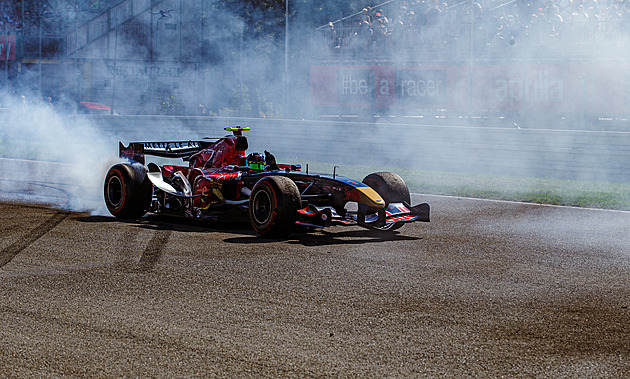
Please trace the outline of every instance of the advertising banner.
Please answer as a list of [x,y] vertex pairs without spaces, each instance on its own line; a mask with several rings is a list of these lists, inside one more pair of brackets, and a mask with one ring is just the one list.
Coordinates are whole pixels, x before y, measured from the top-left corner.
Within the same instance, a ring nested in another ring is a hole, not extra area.
[[626,113],[630,111],[630,71],[622,65],[564,64],[479,64],[474,66],[464,65],[412,65],[398,66],[394,65],[320,66],[311,66],[311,101],[315,107],[334,107],[351,109],[356,106],[396,110],[443,110],[485,112],[502,112],[506,111],[572,113]]
[[311,66],[310,71],[310,94],[311,104],[316,107],[336,107],[340,105],[339,96],[336,84],[338,66]]
[[338,97],[341,104],[367,106],[371,105],[373,103],[374,95],[374,71],[370,69],[356,69],[342,68],[337,70],[337,80]]
[[8,60],[16,60],[16,35],[12,35],[0,35],[0,60],[4,61],[7,60],[7,52],[8,54]]
[[396,72],[396,101],[399,106],[410,107],[430,108],[448,103],[447,72],[443,69],[398,69]]
[[517,110],[548,111],[561,112],[574,111],[581,108],[585,91],[586,79],[582,74],[583,70],[582,66],[564,65],[478,65],[473,68],[472,73],[470,101],[470,108],[474,110],[504,111]]
[[432,67],[410,66],[399,67],[392,65],[381,66],[312,66],[310,79],[311,89],[311,101],[313,105],[323,107],[346,106],[356,106],[380,108],[447,108],[453,106],[451,96],[453,88],[457,88],[457,66]]

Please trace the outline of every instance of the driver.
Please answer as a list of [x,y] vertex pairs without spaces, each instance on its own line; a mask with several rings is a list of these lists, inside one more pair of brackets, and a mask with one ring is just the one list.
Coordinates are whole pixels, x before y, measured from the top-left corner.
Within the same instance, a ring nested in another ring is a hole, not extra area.
[[265,156],[258,152],[251,153],[247,156],[246,163],[250,170],[259,172],[267,170],[274,171],[279,170],[275,157],[269,152],[265,150]]
[[252,171],[256,171],[260,172],[265,170],[266,168],[266,164],[265,159],[261,153],[255,152],[253,152],[248,155],[246,160],[246,164]]

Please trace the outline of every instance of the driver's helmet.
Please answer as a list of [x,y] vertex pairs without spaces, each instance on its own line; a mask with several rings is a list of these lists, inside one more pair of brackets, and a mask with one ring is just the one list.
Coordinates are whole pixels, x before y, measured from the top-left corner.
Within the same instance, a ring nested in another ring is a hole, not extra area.
[[265,159],[263,155],[262,154],[257,152],[253,152],[248,155],[246,161],[247,166],[252,170],[257,171],[264,171],[266,167]]

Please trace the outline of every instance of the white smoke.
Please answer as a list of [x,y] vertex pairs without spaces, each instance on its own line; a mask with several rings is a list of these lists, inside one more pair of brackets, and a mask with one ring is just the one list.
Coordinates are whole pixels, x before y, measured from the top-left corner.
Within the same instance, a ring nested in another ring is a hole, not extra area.
[[3,110],[3,122],[0,135],[2,182],[2,198],[7,199],[44,202],[71,210],[101,213],[105,210],[102,195],[103,180],[107,169],[117,158],[117,139],[95,126],[92,120],[83,115],[58,113],[48,105],[37,99],[27,98],[24,104],[21,98],[5,95],[2,100]]
[[[108,59],[102,59],[96,46],[92,52],[77,57],[94,63],[94,83],[93,100],[141,114],[154,114],[156,97],[174,93],[176,102],[186,100],[186,115],[198,115],[196,107],[201,104],[209,111],[223,116],[268,117],[294,117],[316,115],[309,98],[309,66],[318,64],[311,38],[316,35],[315,6],[305,2],[291,2],[288,78],[284,78],[284,25],[277,22],[275,35],[255,39],[254,34],[270,15],[259,10],[244,18],[242,9],[228,9],[219,2],[187,2],[167,0],[129,22],[123,24],[109,35]],[[446,114],[453,119],[445,122],[434,118],[444,110],[418,109],[408,100],[400,114],[383,112],[368,123],[342,124],[332,133],[325,134],[315,123],[303,124],[293,141],[286,136],[264,145],[277,155],[301,158],[305,155],[333,164],[362,163],[404,166],[410,169],[453,170],[468,172],[505,172],[506,160],[491,154],[495,148],[507,145],[517,153],[509,155],[509,171],[519,175],[544,176],[549,174],[530,162],[550,149],[573,150],[572,138],[539,144],[526,129],[555,127],[554,120],[514,111],[490,115],[494,121],[462,117],[465,112]],[[28,171],[23,175],[25,182],[39,180],[43,175],[66,179],[72,195],[72,209],[102,209],[102,180],[108,167],[116,160],[117,140],[130,141],[105,132],[90,118],[53,111],[37,100],[24,108],[18,99],[7,97],[3,103],[6,112],[1,139],[1,156],[57,162],[42,172]],[[590,88],[585,80],[583,88],[558,87],[559,79],[568,84],[574,73],[557,72],[531,66],[532,70],[494,79],[494,65],[521,67],[520,63],[550,57],[539,52],[553,53],[554,60],[567,60],[576,55],[593,60],[595,54],[617,52],[615,56],[625,58],[615,44],[600,45],[597,50],[571,51],[543,48],[520,35],[513,44],[503,40],[492,39],[490,46],[475,43],[474,56],[469,56],[469,17],[464,5],[449,2],[450,9],[444,16],[441,28],[451,33],[459,30],[457,56],[440,56],[439,67],[468,57],[486,68],[474,75],[498,86],[471,99],[467,90],[457,102],[470,105],[472,109],[483,109],[489,102],[487,93],[498,95],[512,107],[519,101],[536,104]],[[174,138],[199,138],[204,136],[188,135],[186,126],[178,123],[168,129],[137,125],[133,139],[160,140]],[[426,62],[431,57],[423,44],[396,53],[378,69],[381,76],[391,62]],[[351,85],[362,67],[381,65],[358,58],[347,60],[331,58],[329,63],[345,68]],[[400,63],[406,94],[419,95],[419,85],[434,85]],[[318,2],[318,7],[331,9],[328,20],[333,21],[348,15],[338,2]],[[458,68],[463,83],[452,83],[453,88],[467,88],[469,66],[465,64]],[[37,73],[24,67],[20,80],[27,88],[29,75],[37,88]],[[398,6],[395,2],[383,8],[391,21],[396,19]],[[578,112],[572,128],[581,130],[589,126]],[[565,32],[566,46],[579,46],[579,37]],[[514,130],[496,131],[486,123],[498,121]],[[544,168],[550,172],[566,172],[565,167],[551,163]],[[627,65],[613,65],[624,70],[613,75],[621,81],[627,76]],[[527,119],[515,126],[504,122],[513,115]],[[420,31],[412,37],[424,41],[431,35]],[[65,83],[77,82],[77,72],[71,71]],[[392,69],[389,91],[394,92],[396,74]],[[169,17],[160,19],[159,9],[172,10]],[[489,14],[484,22],[495,27],[499,24]],[[295,146],[300,146],[308,140],[308,148],[294,154]],[[445,82],[438,77],[434,81],[436,92]],[[383,144],[397,134],[401,136],[391,144]],[[152,109],[140,109],[144,102],[152,104]],[[591,172],[584,171],[583,178],[592,179]],[[517,92],[517,88],[529,87],[529,92]],[[429,126],[433,120],[440,121],[437,127]],[[627,41],[625,36],[618,36],[619,43]],[[612,99],[597,99],[599,105]],[[417,117],[402,117],[406,111]],[[216,130],[209,130],[208,135],[215,137]],[[517,12],[506,6],[506,13]],[[436,52],[451,52],[438,47]],[[114,97],[111,92],[111,86],[116,88]],[[298,130],[297,122],[290,130]],[[88,192],[95,200],[88,201]],[[577,74],[588,72],[582,68]]]

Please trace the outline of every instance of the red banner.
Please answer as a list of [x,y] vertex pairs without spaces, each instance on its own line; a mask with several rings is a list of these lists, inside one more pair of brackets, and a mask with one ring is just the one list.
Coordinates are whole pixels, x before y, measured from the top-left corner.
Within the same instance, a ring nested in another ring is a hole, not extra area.
[[624,65],[573,64],[531,64],[489,65],[480,64],[475,66],[461,65],[420,65],[398,66],[393,65],[311,66],[311,103],[317,107],[340,108],[372,107],[376,109],[422,110],[439,109],[465,111],[514,111],[586,113],[625,113],[630,111],[630,73]]
[[0,35],[0,60],[7,61],[7,51],[8,53],[8,60],[16,60],[16,35]]
[[311,100],[314,105],[319,107],[350,106],[373,106],[377,108],[390,108],[394,107],[442,109],[454,107],[454,98],[458,75],[457,66],[395,66],[391,65],[373,66],[311,66]]

